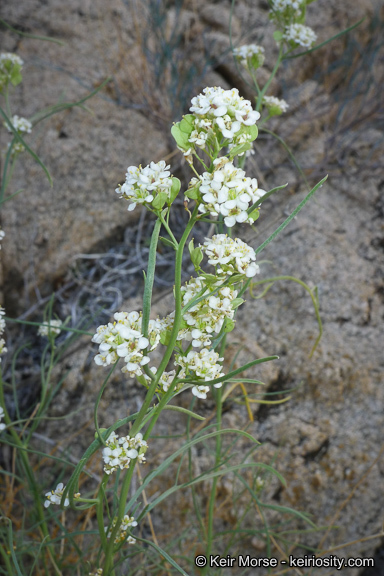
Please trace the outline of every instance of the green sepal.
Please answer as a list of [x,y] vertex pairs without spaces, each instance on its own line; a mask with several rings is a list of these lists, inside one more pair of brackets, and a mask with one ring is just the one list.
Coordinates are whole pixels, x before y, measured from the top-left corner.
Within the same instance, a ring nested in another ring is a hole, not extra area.
[[180,191],[181,183],[179,179],[175,177],[172,177],[172,186],[170,192],[170,197],[167,203],[169,204],[169,205],[173,203],[179,192]]
[[157,210],[161,210],[163,207],[168,198],[168,197],[167,193],[163,192],[160,192],[154,199],[152,202],[152,206]]
[[277,30],[273,33],[273,37],[276,42],[279,43],[282,41],[283,37],[283,33],[281,31]]
[[232,309],[236,309],[237,308],[242,304],[246,301],[245,300],[241,298],[234,298],[236,299],[232,300],[231,305]]
[[225,323],[223,329],[225,333],[229,333],[230,332],[234,329],[235,325],[235,321],[232,319],[226,318]]

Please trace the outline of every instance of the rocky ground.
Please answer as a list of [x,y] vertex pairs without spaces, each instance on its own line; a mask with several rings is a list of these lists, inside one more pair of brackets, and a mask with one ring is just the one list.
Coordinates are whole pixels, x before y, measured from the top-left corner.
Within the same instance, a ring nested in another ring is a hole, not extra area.
[[[294,276],[317,288],[324,333],[316,352],[309,358],[318,330],[310,297],[297,282],[278,280],[263,298],[248,301],[239,311],[237,329],[231,336],[228,362],[242,346],[237,363],[259,356],[277,354],[280,360],[260,371],[254,369],[246,374],[264,381],[269,392],[292,389],[290,402],[273,406],[255,404],[248,430],[263,444],[256,453],[262,462],[273,463],[288,483],[283,490],[272,480],[265,495],[271,501],[308,512],[319,526],[338,526],[324,537],[323,547],[327,549],[379,533],[383,522],[383,386],[384,250],[383,153],[384,131],[381,87],[384,78],[383,5],[373,0],[343,1],[319,0],[308,8],[308,21],[322,41],[365,16],[366,20],[351,34],[300,60],[292,60],[285,65],[271,88],[291,105],[288,113],[269,126],[288,143],[312,186],[328,172],[329,178],[310,203],[262,254],[261,277]],[[57,311],[82,315],[73,295],[78,288],[74,266],[82,254],[128,251],[132,257],[144,246],[150,231],[150,222],[138,222],[138,214],[123,210],[114,189],[128,167],[167,157],[180,178],[188,173],[168,136],[171,123],[187,110],[188,99],[206,85],[237,86],[247,98],[253,96],[227,52],[230,2],[185,1],[179,13],[180,2],[155,18],[145,11],[145,3],[59,1],[26,0],[0,8],[0,17],[23,32],[51,36],[64,40],[66,46],[20,37],[2,28],[1,50],[17,52],[25,61],[23,85],[15,91],[14,112],[26,117],[55,102],[80,99],[109,76],[113,80],[87,104],[91,110],[71,109],[38,125],[29,141],[51,172],[55,184],[51,188],[38,165],[28,158],[16,168],[11,190],[23,189],[23,194],[2,206],[1,224],[7,235],[2,246],[4,304],[9,315],[32,318],[52,289],[64,289]],[[288,187],[264,203],[258,225],[243,239],[256,248],[306,196],[306,185],[284,149],[269,135],[262,132],[246,170],[267,189],[288,182]],[[60,416],[81,405],[84,424],[91,418],[94,399],[104,376],[91,360],[89,339],[82,338],[59,370],[71,368],[51,414]],[[267,55],[266,68],[272,69],[275,49],[265,1],[238,0],[232,21],[233,43],[263,42]],[[107,426],[139,403],[143,391],[121,376],[116,376],[101,403],[101,418]],[[120,310],[140,309],[140,260],[134,260],[139,276],[128,276],[133,288],[121,287]],[[173,73],[170,67],[159,68],[157,35],[147,33],[151,27],[162,31],[176,63]],[[223,421],[230,427],[245,427],[247,420],[246,408],[229,400]],[[381,544],[375,538],[338,550],[337,555],[372,556]],[[162,315],[172,310],[172,292],[159,277],[154,311]],[[182,424],[175,417],[161,424],[162,433],[181,430]],[[224,479],[221,485],[223,501],[231,497],[231,485]],[[24,380],[34,382],[32,363],[23,370]],[[52,439],[60,437],[61,431],[52,424],[46,429]],[[264,550],[262,541],[246,543],[255,553]],[[182,35],[179,44],[172,46],[172,32],[176,27]],[[84,432],[84,444],[93,436],[92,422]],[[364,572],[364,576],[378,576],[380,568]],[[82,283],[89,279],[90,268],[84,267]],[[212,406],[197,405],[207,415]],[[351,576],[362,572],[350,569],[343,572]],[[305,542],[314,543],[313,536],[306,536]],[[2,130],[2,150],[7,138]],[[196,467],[204,466],[204,454]],[[222,522],[231,522],[229,513]],[[239,451],[248,447],[240,442]]]

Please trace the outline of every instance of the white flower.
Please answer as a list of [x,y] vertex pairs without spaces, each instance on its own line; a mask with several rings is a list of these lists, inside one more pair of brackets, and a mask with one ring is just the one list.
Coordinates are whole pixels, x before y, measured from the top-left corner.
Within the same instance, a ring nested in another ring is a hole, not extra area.
[[[199,398],[205,399],[210,387],[203,383],[218,378],[225,375],[221,372],[222,366],[217,363],[223,360],[215,351],[204,348],[198,352],[192,350],[185,356],[180,355],[176,356],[175,364],[183,367],[178,376],[182,379],[189,377],[192,379],[202,379],[202,384],[196,384],[192,389],[192,393]],[[213,386],[219,389],[222,385],[222,383],[218,383]]]
[[38,335],[41,336],[47,337],[50,335],[56,336],[60,334],[61,330],[60,329],[61,324],[62,326],[62,321],[58,319],[51,319],[48,323],[41,325],[38,330]]
[[233,50],[234,55],[243,67],[248,67],[249,63],[255,69],[262,66],[264,62],[265,57],[263,56],[265,51],[263,47],[255,44],[251,44],[249,45],[245,45],[238,47]]
[[235,273],[242,274],[250,278],[259,272],[259,267],[255,262],[256,258],[255,251],[249,246],[241,240],[237,238],[234,240],[224,234],[218,234],[209,239],[207,238],[202,247],[202,251],[208,256],[208,263],[216,267],[216,275],[219,277],[223,275],[231,275]]
[[115,432],[112,432],[106,442],[106,447],[103,448],[102,454],[105,465],[104,470],[108,475],[120,468],[121,470],[128,468],[132,460],[138,458],[140,463],[144,463],[145,459],[144,454],[148,446],[147,442],[143,440],[143,436],[140,432],[134,437],[127,436],[119,438]]
[[158,194],[165,193],[169,199],[173,181],[170,175],[169,168],[163,160],[158,163],[151,162],[146,168],[132,166],[128,167],[126,175],[126,180],[124,184],[116,189],[116,193],[121,194],[121,197],[127,199],[130,203],[127,210],[131,211],[134,210],[137,204],[151,204]]
[[2,406],[0,406],[0,432],[4,430],[6,428],[6,424],[2,423],[1,421],[4,417],[4,410]]
[[[137,523],[134,518],[127,515],[125,515],[120,525],[118,533],[116,535],[114,542],[116,545],[126,540],[127,535],[127,531],[132,527],[136,527]],[[105,531],[108,538],[110,538],[112,530],[116,525],[117,517],[115,517],[110,528],[108,526],[104,527],[104,531]],[[133,544],[137,541],[130,536],[127,537],[127,543]]]
[[285,100],[277,98],[272,96],[264,96],[263,103],[269,112],[270,116],[280,115],[288,110],[289,106]]
[[194,128],[188,141],[204,149],[207,140],[212,132],[218,130],[222,137],[229,140],[229,143],[237,143],[237,138],[244,134],[242,131],[243,126],[253,126],[260,117],[260,114],[252,108],[251,102],[241,97],[237,89],[225,90],[219,87],[206,87],[202,93],[192,99],[190,110],[195,115]]
[[[44,505],[47,509],[50,505],[51,504],[55,504],[60,505],[63,493],[66,487],[62,484],[64,483],[59,483],[56,488],[56,489],[46,493],[45,496],[47,498],[45,502],[44,501]],[[65,497],[64,506],[68,506],[69,504],[69,499]]]
[[142,318],[142,314],[135,311],[129,313],[123,312],[114,313],[115,322],[99,326],[96,333],[92,338],[92,342],[99,344],[99,353],[94,359],[97,365],[107,366],[116,362],[120,356],[126,364],[121,371],[130,375],[142,375],[141,367],[147,364],[150,360],[148,356],[143,354],[143,350],[147,348],[151,351],[155,349],[160,340],[160,333],[162,326],[158,320],[150,320],[148,327],[148,338],[144,337],[141,331]]
[[316,42],[317,36],[313,30],[309,27],[305,26],[301,24],[292,24],[286,28],[283,36],[285,40],[299,46],[299,45],[305,48],[309,48]]
[[[0,230],[0,243],[4,238],[5,237],[5,233],[1,228]],[[0,244],[0,248],[1,250],[1,246]]]
[[233,163],[223,156],[214,161],[215,169],[213,173],[204,172],[201,178],[200,192],[204,202],[199,205],[199,211],[203,213],[208,212],[214,217],[221,213],[224,217],[225,224],[230,228],[237,222],[246,222],[252,224],[255,220],[247,213],[247,209],[251,206],[265,194],[264,190],[258,188],[258,181],[254,178],[245,177],[245,172],[241,169],[235,167]]
[[89,572],[88,576],[102,576],[103,574],[103,569],[101,568],[99,568],[92,572]]
[[[12,123],[15,130],[19,133],[31,133],[32,129],[32,123],[26,119],[25,118],[14,115],[12,119]],[[12,133],[12,131],[8,124],[9,123],[4,123],[8,131],[8,132]]]

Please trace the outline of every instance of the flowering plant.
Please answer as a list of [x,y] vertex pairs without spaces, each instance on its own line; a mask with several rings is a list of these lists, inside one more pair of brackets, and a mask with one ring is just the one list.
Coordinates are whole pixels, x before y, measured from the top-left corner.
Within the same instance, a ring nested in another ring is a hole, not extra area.
[[[274,36],[280,50],[273,72],[263,88],[258,85],[256,71],[264,64],[265,52],[263,46],[251,45],[236,48],[233,55],[254,79],[256,93],[255,104],[241,96],[236,88],[207,87],[192,99],[189,112],[170,129],[177,145],[194,173],[184,191],[184,203],[189,219],[181,238],[176,238],[170,226],[170,214],[182,184],[164,160],[143,166],[128,166],[125,182],[115,190],[130,212],[138,208],[150,211],[155,217],[149,251],[142,310],[118,311],[111,321],[98,327],[91,340],[99,347],[94,359],[96,365],[109,371],[98,394],[94,413],[95,439],[78,462],[66,485],[61,481],[44,495],[34,477],[22,436],[30,421],[26,422],[20,435],[6,408],[2,380],[0,388],[0,432],[11,439],[10,445],[19,449],[21,462],[36,500],[36,522],[47,546],[53,542],[46,517],[52,518],[57,507],[83,511],[94,507],[100,541],[96,564],[89,574],[115,576],[125,544],[136,545],[141,541],[151,546],[181,574],[187,574],[171,556],[157,544],[131,534],[153,507],[179,488],[178,484],[142,507],[139,499],[150,482],[180,456],[191,453],[196,444],[214,439],[216,443],[215,464],[209,473],[190,480],[181,487],[188,487],[208,479],[211,483],[206,526],[202,530],[205,540],[205,553],[208,557],[213,543],[215,498],[218,477],[228,472],[236,474],[243,468],[263,468],[280,480],[281,476],[270,466],[255,462],[227,465],[227,454],[223,459],[222,436],[227,433],[243,436],[254,446],[257,442],[247,431],[222,429],[222,405],[224,399],[238,382],[236,376],[253,366],[278,359],[276,355],[255,359],[236,369],[226,361],[226,337],[235,329],[237,309],[244,304],[247,291],[260,271],[257,256],[292,220],[326,179],[320,181],[281,225],[257,247],[248,245],[241,237],[246,226],[253,226],[258,219],[265,200],[284,186],[267,191],[259,188],[257,179],[243,170],[246,158],[264,122],[287,111],[289,105],[283,100],[266,94],[281,62],[300,47],[312,48],[317,36],[304,24],[308,0],[270,0],[270,16],[277,29]],[[151,459],[151,434],[162,412],[170,409],[199,420],[205,420],[199,413],[178,406],[175,401],[177,394],[190,390],[192,401],[211,399],[216,403],[216,426],[214,431],[188,438],[184,445],[162,461],[158,469],[148,473],[139,488],[134,489],[134,479],[140,465]],[[6,106],[0,111],[7,129],[14,136],[7,149],[0,203],[3,199],[16,158],[25,150],[46,169],[24,140],[25,135],[30,134],[34,121],[11,114],[8,98],[9,88],[19,85],[23,63],[17,55],[1,54],[0,59],[0,93],[5,94]],[[136,380],[144,388],[144,398],[137,412],[119,420],[106,429],[99,426],[98,409],[102,395],[113,371],[119,363],[123,374]],[[174,288],[174,307],[164,318],[152,318],[152,295],[159,242],[170,245],[175,255]],[[49,340],[43,356],[51,349],[47,372],[43,374],[41,400],[31,418],[29,438],[34,434],[41,416],[54,395],[49,385],[55,357],[56,338],[62,330],[71,330],[49,314],[37,333]],[[103,471],[98,488],[91,498],[79,492],[86,466],[95,453],[99,455],[99,467]],[[218,230],[196,247],[191,237],[195,226],[207,221]],[[183,256],[187,249],[196,274],[183,285],[181,277]],[[0,305],[0,337],[5,330],[4,311]],[[265,481],[257,476],[254,486],[256,493],[262,489]],[[7,352],[5,340],[0,338],[0,355]],[[108,498],[108,486],[115,486],[113,498]],[[232,237],[233,227],[239,225],[239,237]],[[129,432],[118,434],[119,429],[129,425]],[[72,106],[67,103],[54,111]],[[0,241],[5,233],[0,230]],[[8,569],[10,563],[5,553]]]

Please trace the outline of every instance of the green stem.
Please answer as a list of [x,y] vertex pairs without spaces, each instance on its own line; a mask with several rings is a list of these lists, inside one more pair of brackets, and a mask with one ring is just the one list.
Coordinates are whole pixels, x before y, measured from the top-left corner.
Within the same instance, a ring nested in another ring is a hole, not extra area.
[[148,410],[158,385],[161,376],[166,368],[171,357],[176,343],[182,316],[181,277],[183,252],[185,244],[196,221],[198,206],[196,204],[191,218],[187,225],[183,235],[179,243],[176,254],[175,273],[175,311],[174,322],[170,340],[162,360],[156,373],[155,377],[150,386],[142,406],[129,434],[133,437],[140,429],[142,421]]
[[96,507],[96,513],[99,532],[102,547],[105,552],[107,551],[108,542],[104,528],[103,505],[103,498],[104,488],[108,481],[109,477],[107,474],[104,474],[101,482],[99,492],[98,490],[98,495]]
[[114,546],[115,546],[114,542],[118,531],[125,513],[125,508],[128,496],[130,486],[135,466],[137,460],[133,460],[130,464],[127,472],[124,478],[119,499],[119,503],[115,526],[111,529],[111,534],[106,544],[106,551],[103,572],[103,576],[114,576],[114,570],[112,570],[113,564]]
[[283,58],[283,47],[284,46],[280,45],[278,57],[274,67],[270,76],[263,89],[259,92],[257,100],[256,111],[260,111],[262,103],[262,100],[268,89],[272,81],[275,76]]
[[[217,484],[219,476],[213,478],[209,503],[208,514],[207,539],[206,556],[209,559],[212,549],[214,530],[214,518],[216,498]],[[217,424],[217,431],[221,430],[222,424],[222,388],[216,389],[216,404],[217,410],[216,414]],[[220,465],[221,457],[221,451],[222,443],[221,436],[219,433],[216,439],[216,445],[215,468]]]

